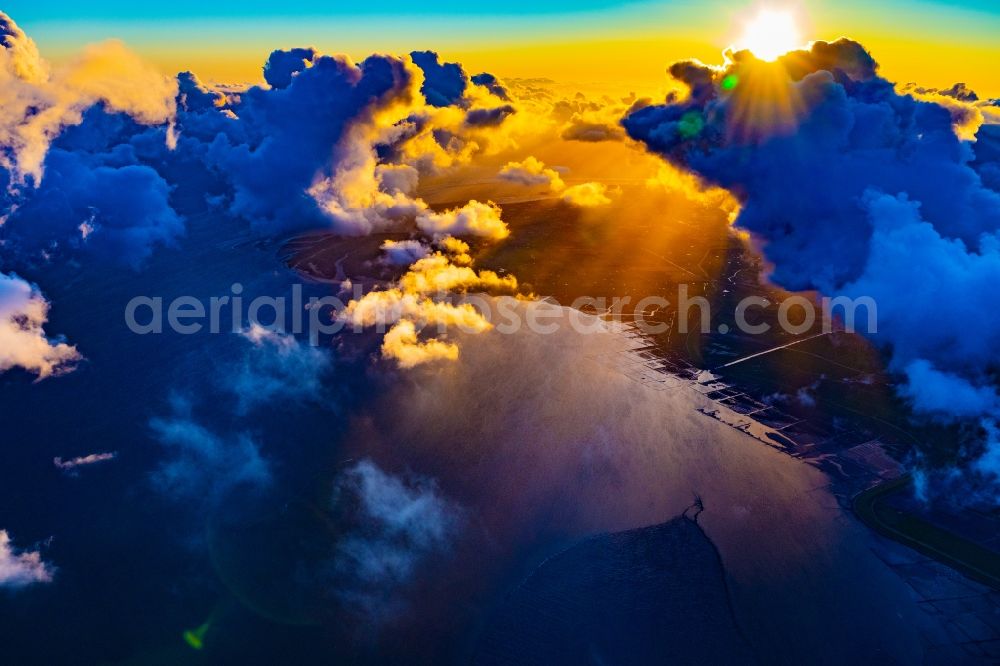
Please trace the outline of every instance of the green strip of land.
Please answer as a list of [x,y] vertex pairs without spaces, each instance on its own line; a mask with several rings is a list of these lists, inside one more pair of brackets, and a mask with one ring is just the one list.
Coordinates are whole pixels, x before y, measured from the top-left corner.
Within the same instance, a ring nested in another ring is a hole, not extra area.
[[853,501],[854,513],[865,523],[877,532],[955,569],[973,579],[1000,590],[1000,555],[982,545],[930,523],[913,514],[888,505],[885,500],[893,494],[906,491],[913,485],[908,475],[896,480],[882,484],[858,494]]

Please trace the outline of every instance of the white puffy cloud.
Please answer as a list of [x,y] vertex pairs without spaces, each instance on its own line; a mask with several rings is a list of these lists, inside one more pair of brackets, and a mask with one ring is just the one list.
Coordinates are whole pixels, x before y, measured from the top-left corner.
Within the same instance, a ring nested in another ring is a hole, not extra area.
[[468,244],[449,237],[439,241],[439,246],[452,254],[437,252],[416,260],[405,274],[390,288],[372,291],[349,303],[339,315],[341,321],[357,329],[375,327],[383,331],[388,327],[381,350],[384,358],[396,360],[402,368],[409,368],[436,360],[456,360],[460,354],[457,346],[436,338],[420,337],[420,330],[426,327],[436,327],[440,332],[451,326],[467,332],[478,333],[491,329],[489,321],[470,303],[452,303],[450,294],[474,292],[515,293],[519,286],[514,276],[501,276],[491,270],[476,271],[469,265]]
[[421,326],[457,327],[474,332],[489,330],[489,324],[473,306],[467,303],[456,305],[449,302],[436,300],[419,294],[405,293],[397,287],[369,292],[360,299],[351,301],[339,315],[341,320],[356,327],[377,327],[382,329],[399,321],[405,319]]
[[410,194],[415,191],[419,182],[419,172],[415,167],[404,164],[383,164],[376,167],[376,177],[382,189],[390,193],[397,193]]
[[47,320],[49,305],[37,288],[15,275],[0,274],[0,373],[17,366],[38,376],[39,379],[68,372],[72,370],[81,357],[76,348],[58,340],[47,338],[43,327]]
[[556,170],[546,167],[544,163],[531,155],[519,162],[513,161],[506,164],[499,172],[499,177],[504,180],[525,185],[545,185],[555,192],[564,189],[565,185],[560,175]]
[[459,356],[458,345],[431,338],[423,341],[419,340],[414,323],[408,320],[402,320],[393,326],[385,335],[381,349],[383,357],[396,360],[401,368],[408,369],[422,364],[440,360],[457,360]]
[[530,186],[546,186],[551,192],[559,194],[562,201],[580,207],[594,207],[609,204],[611,200],[607,193],[607,188],[604,184],[596,182],[587,182],[568,187],[556,170],[545,166],[545,164],[532,155],[519,162],[509,162],[499,171],[499,177],[504,180]]
[[595,182],[588,182],[566,188],[561,195],[563,201],[579,207],[593,207],[610,204],[611,200],[607,193],[607,188],[604,184]]
[[428,255],[431,250],[428,246],[417,240],[410,239],[401,241],[386,240],[380,248],[385,252],[387,262],[394,265],[409,265],[416,261]]
[[430,294],[447,291],[465,292],[472,291],[491,291],[514,292],[517,288],[517,279],[513,276],[500,276],[495,272],[487,270],[477,271],[468,266],[458,266],[453,263],[450,257],[438,252],[414,262],[409,271],[400,278],[399,284],[404,292],[412,294]]
[[6,530],[0,530],[0,588],[20,588],[37,583],[46,583],[52,581],[54,572],[53,568],[42,560],[40,552],[36,551],[19,551],[15,549]]
[[501,208],[492,202],[483,203],[473,200],[461,207],[452,209],[439,213],[427,210],[419,214],[416,219],[417,226],[424,232],[434,236],[453,235],[466,235],[483,237],[493,240],[502,240],[510,234],[506,224],[501,218]]

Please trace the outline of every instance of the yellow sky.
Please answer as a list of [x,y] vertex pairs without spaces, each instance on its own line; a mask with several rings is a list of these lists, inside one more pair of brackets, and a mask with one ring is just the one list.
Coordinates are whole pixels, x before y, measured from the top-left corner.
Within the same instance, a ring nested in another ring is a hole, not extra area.
[[[665,83],[667,66],[675,60],[697,58],[709,63],[721,63],[722,41],[668,36],[581,40],[541,43],[520,43],[501,45],[444,47],[440,51],[444,58],[461,62],[469,72],[490,71],[502,77],[543,77],[565,82],[594,83],[617,83],[628,89],[659,88]],[[983,97],[1000,97],[1000,80],[995,63],[1000,62],[1000,46],[965,45],[948,42],[935,43],[902,37],[869,35],[855,33],[854,37],[866,45],[880,64],[883,75],[898,83],[914,82],[924,86],[947,87],[959,81],[965,82]],[[190,49],[182,52],[129,44],[167,73],[193,69],[202,79],[219,82],[257,82],[261,80],[261,67],[268,52],[248,48]],[[366,53],[349,51],[351,57],[362,58]],[[833,39],[841,33],[833,33],[826,38]]]

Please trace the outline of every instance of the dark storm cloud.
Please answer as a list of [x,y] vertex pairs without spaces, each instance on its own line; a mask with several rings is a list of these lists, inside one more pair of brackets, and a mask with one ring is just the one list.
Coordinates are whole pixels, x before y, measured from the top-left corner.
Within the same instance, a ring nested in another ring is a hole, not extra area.
[[493,74],[484,72],[471,77],[472,83],[486,88],[490,93],[504,101],[510,101],[510,97],[507,90]]
[[456,63],[439,63],[438,54],[432,51],[415,51],[410,54],[413,61],[424,73],[424,82],[420,89],[428,104],[437,107],[442,107],[456,105],[462,101],[468,82],[466,75],[460,64]]
[[810,49],[787,54],[774,63],[760,62],[747,52],[735,53],[725,68],[714,68],[692,61],[675,64],[669,71],[689,87],[690,95],[631,112],[621,122],[629,134],[671,162],[735,193],[743,206],[736,223],[760,239],[765,256],[774,265],[772,280],[787,288],[876,298],[879,330],[874,338],[892,350],[892,366],[909,380],[901,390],[917,411],[945,418],[998,418],[1000,409],[996,385],[991,376],[1000,346],[1000,316],[987,302],[1000,277],[1000,192],[996,191],[996,127],[982,126],[976,148],[957,138],[949,108],[897,92],[891,83],[877,75],[877,64],[861,45],[843,38],[835,43],[816,42]]

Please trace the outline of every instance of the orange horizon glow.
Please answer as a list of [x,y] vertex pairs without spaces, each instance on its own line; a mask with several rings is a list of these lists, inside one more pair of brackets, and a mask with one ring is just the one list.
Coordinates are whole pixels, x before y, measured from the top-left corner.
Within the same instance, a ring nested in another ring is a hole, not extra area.
[[[525,19],[523,26],[510,18],[490,22],[496,29],[484,33],[482,22],[432,22],[425,17],[401,22],[378,17],[349,24],[324,20],[254,22],[198,20],[155,23],[37,23],[26,18],[22,27],[36,40],[43,55],[55,64],[69,60],[86,44],[117,38],[168,75],[189,69],[206,81],[217,83],[261,83],[262,66],[272,49],[312,46],[325,53],[345,53],[358,61],[372,53],[407,53],[412,50],[435,49],[445,61],[460,62],[470,74],[488,71],[502,78],[548,78],[564,83],[620,84],[640,92],[657,90],[670,83],[665,70],[675,61],[694,58],[709,64],[723,64],[722,52],[731,45],[740,46],[746,29],[762,12],[762,5],[743,2],[702,11],[686,7],[652,5],[611,16],[594,15],[562,22],[559,31],[544,31],[542,22]],[[1000,97],[1000,81],[994,64],[1000,61],[1000,46],[988,22],[975,15],[906,14],[875,8],[852,9],[815,0],[781,0],[768,12],[792,14],[797,35],[780,46],[786,49],[813,41],[847,37],[862,43],[879,62],[882,75],[897,83],[943,88],[963,81],[985,98]],[[768,52],[766,40],[757,50]]]

